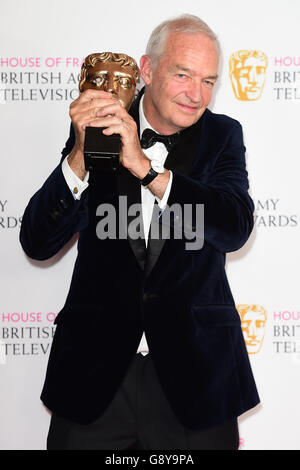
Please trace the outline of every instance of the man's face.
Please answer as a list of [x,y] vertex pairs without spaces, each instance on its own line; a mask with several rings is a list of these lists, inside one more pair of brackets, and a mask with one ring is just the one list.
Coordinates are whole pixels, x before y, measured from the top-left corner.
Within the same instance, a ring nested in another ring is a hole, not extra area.
[[261,95],[263,88],[265,79],[266,69],[266,63],[264,59],[253,57],[250,56],[244,60],[238,63],[235,68],[231,73],[231,77],[234,90],[236,97],[241,100],[246,101],[253,101],[258,99]]
[[123,66],[116,62],[98,62],[95,66],[88,69],[86,80],[82,86],[82,91],[90,88],[110,92],[115,95],[115,96],[124,108],[128,110],[134,97],[136,84],[134,72],[130,66]]
[[153,69],[149,56],[143,56],[141,60],[141,73],[146,86],[144,105],[145,116],[154,129],[163,134],[171,134],[189,127],[198,121],[204,112],[211,99],[214,84],[217,78],[218,60],[218,53],[212,40],[203,34],[195,34],[191,35],[179,33],[171,33],[167,40],[164,52],[157,65]]

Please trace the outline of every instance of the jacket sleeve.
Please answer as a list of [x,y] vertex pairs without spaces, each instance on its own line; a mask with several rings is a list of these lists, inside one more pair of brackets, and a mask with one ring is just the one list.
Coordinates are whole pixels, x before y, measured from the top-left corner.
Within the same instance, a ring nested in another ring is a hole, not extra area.
[[168,201],[168,207],[175,203],[179,204],[184,212],[184,204],[191,205],[202,204],[204,209],[204,230],[200,232],[196,225],[194,214],[190,224],[194,233],[204,233],[204,243],[208,243],[221,252],[225,253],[237,250],[242,247],[250,235],[253,228],[253,215],[254,207],[253,202],[248,193],[249,188],[245,160],[245,150],[241,125],[236,121],[232,121],[232,126],[225,143],[220,150],[210,171],[196,179],[173,171],[173,182]]
[[[87,226],[88,220],[87,202],[88,196],[88,190],[84,191],[80,200],[75,200],[67,184],[63,175],[60,163],[47,179],[43,185],[33,196],[30,200],[25,210],[22,220],[20,234],[20,242],[26,254],[31,258],[39,260],[44,260],[49,258],[56,254],[72,237],[76,233],[82,230]],[[62,160],[69,154],[74,144],[74,136],[71,131],[70,136],[62,153]]]

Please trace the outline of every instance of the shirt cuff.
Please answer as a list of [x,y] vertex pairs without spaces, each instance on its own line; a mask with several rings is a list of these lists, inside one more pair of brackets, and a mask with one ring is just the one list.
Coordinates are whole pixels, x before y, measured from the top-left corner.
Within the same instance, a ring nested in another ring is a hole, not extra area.
[[74,199],[78,200],[80,199],[83,192],[88,186],[89,173],[88,171],[83,181],[73,172],[68,163],[67,157],[63,160],[62,165],[62,171],[67,184],[69,187]]
[[173,174],[171,170],[169,170],[170,174],[170,178],[162,199],[160,199],[156,197],[156,199],[158,203],[159,208],[162,210],[166,207],[168,198],[170,193],[171,187],[172,186]]

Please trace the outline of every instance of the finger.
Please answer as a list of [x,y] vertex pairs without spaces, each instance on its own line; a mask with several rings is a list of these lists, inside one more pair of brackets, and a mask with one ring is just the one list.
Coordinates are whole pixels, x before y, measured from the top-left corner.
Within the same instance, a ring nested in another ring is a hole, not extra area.
[[84,131],[86,127],[91,125],[99,127],[103,127],[103,125],[102,120],[95,117],[95,115],[88,114],[88,116],[86,113],[79,116],[77,114],[76,119],[77,120],[73,123],[76,130],[77,127],[80,131]]
[[[114,106],[114,103],[116,103],[115,99],[111,100],[106,100],[102,99],[104,100],[91,100],[89,105],[89,109],[87,112],[88,115],[94,119],[95,118],[100,117],[104,117],[113,114],[120,114],[118,111],[118,107],[119,105]],[[108,111],[104,111],[104,109],[112,109],[111,113]]]
[[112,115],[107,115],[109,116],[101,117],[97,117],[95,120],[100,123],[102,123],[103,127],[107,127],[107,128],[115,125],[119,126],[124,125],[124,123],[118,116]]
[[116,106],[117,109],[120,105],[121,106],[118,101],[114,98],[110,98],[112,99],[94,99],[87,103],[91,108],[98,108],[99,110],[104,108],[108,106]]
[[101,126],[106,128],[110,128],[113,126],[119,126],[119,127],[123,126],[127,126],[125,122],[117,116],[113,115],[107,115],[109,116],[101,117],[96,117],[90,120],[89,122],[95,123],[96,127]]
[[95,119],[96,120],[91,120],[83,125],[82,128],[85,131],[87,127],[95,127],[102,128],[104,127],[102,123],[99,120]]
[[[87,123],[91,120],[97,119],[97,112],[102,108],[99,108],[99,105],[93,104],[94,99],[90,101],[82,104],[72,108],[70,115],[73,122],[73,123],[80,125],[81,122]],[[103,105],[102,101],[106,103],[106,100],[97,100],[97,102],[102,104]],[[105,117],[108,113],[103,113],[105,114],[101,117]]]
[[101,99],[110,98],[113,96],[112,93],[101,90],[89,89],[86,90],[80,94],[79,99],[79,100],[84,101],[88,101],[96,99]]
[[100,117],[108,115],[115,115],[121,118],[124,117],[124,119],[127,115],[127,112],[122,106],[119,102],[113,102],[113,104],[110,100],[110,102],[105,103],[103,107],[102,105],[98,111],[97,109],[97,117]]
[[124,123],[123,121],[116,123],[111,125],[105,129],[103,130],[103,134],[108,135],[116,134],[120,134],[122,138],[126,138],[129,134],[129,130]]
[[[81,124],[84,131],[87,126],[96,127],[102,127],[106,129],[111,128],[115,126],[119,127],[120,129],[122,128],[122,124],[117,122],[113,123],[109,123],[101,118],[93,118],[86,120]],[[111,133],[114,134],[114,132]]]
[[96,115],[97,111],[101,109],[102,106],[106,105],[111,104],[111,100],[104,99],[100,100],[94,100],[86,101],[79,103],[79,102],[70,106],[70,114],[71,118],[75,117],[77,119],[81,116],[85,115],[89,117],[96,117]]

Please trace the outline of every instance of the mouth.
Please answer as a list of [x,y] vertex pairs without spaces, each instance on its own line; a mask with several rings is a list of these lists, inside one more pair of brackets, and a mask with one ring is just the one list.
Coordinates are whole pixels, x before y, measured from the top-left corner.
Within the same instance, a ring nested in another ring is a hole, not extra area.
[[199,108],[200,107],[192,106],[176,102],[176,105],[183,111],[190,114],[194,114]]
[[258,87],[248,87],[247,89],[246,87],[246,92],[251,93],[256,93],[260,90],[259,89]]

